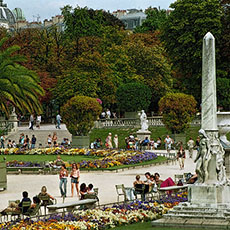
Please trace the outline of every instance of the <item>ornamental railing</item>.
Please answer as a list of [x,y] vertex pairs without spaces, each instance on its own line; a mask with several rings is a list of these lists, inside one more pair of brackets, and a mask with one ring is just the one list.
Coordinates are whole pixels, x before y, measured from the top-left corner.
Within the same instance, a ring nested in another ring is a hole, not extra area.
[[[95,128],[116,128],[127,127],[140,128],[140,119],[138,118],[113,118],[111,119],[101,119],[95,122]],[[148,120],[149,127],[163,127],[164,125],[162,121],[162,116],[155,116],[153,117],[149,117],[147,118]],[[198,117],[191,122],[191,126],[200,126],[201,122],[199,117]]]

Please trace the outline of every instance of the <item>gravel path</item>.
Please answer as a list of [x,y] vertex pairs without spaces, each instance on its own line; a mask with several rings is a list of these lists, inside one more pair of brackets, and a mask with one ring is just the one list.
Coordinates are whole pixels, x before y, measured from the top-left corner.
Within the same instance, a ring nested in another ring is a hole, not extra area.
[[[166,165],[152,166],[143,168],[131,169],[120,172],[82,172],[80,176],[80,183],[85,182],[86,184],[93,183],[94,187],[99,187],[99,198],[101,204],[106,203],[115,202],[117,198],[115,187],[116,184],[123,184],[127,187],[131,187],[136,175],[139,174],[141,175],[141,179],[144,179],[144,173],[148,171],[152,173],[158,172],[161,176],[162,180],[172,176],[173,180],[175,174],[182,174],[188,172],[194,173],[195,167],[193,160],[186,157],[185,162],[185,169],[180,171],[178,163]],[[62,202],[59,190],[59,180],[58,175],[7,175],[8,187],[6,191],[0,192],[0,210],[4,209],[8,205],[8,200],[12,200],[21,199],[21,193],[24,191],[28,191],[30,199],[31,198],[39,193],[42,186],[46,185],[48,189],[48,193],[54,196],[58,201],[58,203]],[[67,184],[67,196],[66,201],[76,200],[78,198],[76,196],[72,198],[71,195],[71,190],[70,177]]]

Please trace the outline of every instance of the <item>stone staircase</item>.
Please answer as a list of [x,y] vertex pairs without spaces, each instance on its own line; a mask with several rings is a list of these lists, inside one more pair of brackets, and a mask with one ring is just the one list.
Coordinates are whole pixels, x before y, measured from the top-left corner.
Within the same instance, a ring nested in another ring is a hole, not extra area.
[[[58,139],[57,141],[59,145],[62,142],[63,138],[68,138],[71,142],[72,140],[72,136],[66,128],[67,127],[63,124],[61,125],[61,129],[56,129],[55,126],[56,125],[50,124],[46,125],[41,125],[40,129],[39,129],[35,127],[34,130],[30,130],[27,126],[18,127],[18,128],[17,132],[11,133],[5,138],[8,140],[10,139],[11,141],[15,140],[15,141],[18,145],[19,138],[21,133],[24,133],[24,135],[28,135],[31,140],[32,135],[34,134],[37,139],[36,146],[37,147],[39,147],[39,145],[42,147],[46,147],[47,145],[47,138],[49,134],[53,135],[54,132],[58,133],[57,134]],[[7,141],[4,143],[7,144]]]
[[200,205],[192,205],[186,202],[187,203],[181,203],[177,206],[176,206],[166,214],[162,217],[164,218],[151,222],[153,227],[164,227],[167,229],[170,227],[185,228],[197,229],[195,228],[203,229],[210,229],[208,228],[217,229],[230,229],[230,205],[223,205],[215,206],[198,204]]

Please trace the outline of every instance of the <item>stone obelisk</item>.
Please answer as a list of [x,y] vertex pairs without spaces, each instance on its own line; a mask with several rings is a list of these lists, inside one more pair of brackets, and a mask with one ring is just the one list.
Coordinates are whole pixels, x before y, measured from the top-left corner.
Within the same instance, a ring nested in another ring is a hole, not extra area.
[[204,36],[203,40],[203,44],[202,65],[202,109],[201,124],[201,128],[206,131],[218,131],[217,126],[217,118],[216,111],[217,113],[216,92],[216,72],[215,51],[215,39],[213,35],[209,32]]
[[198,176],[198,183],[190,189],[189,195],[191,204],[199,204],[200,202],[204,204],[215,204],[229,202],[226,198],[224,194],[229,194],[229,186],[226,187],[227,182],[226,173],[224,165],[224,151],[218,137],[217,119],[216,88],[216,75],[215,52],[215,37],[209,32],[203,38],[202,80],[202,104],[201,108],[202,112],[201,123],[201,130],[199,131],[200,139],[200,149],[198,152],[196,160],[196,172]]
[[205,184],[214,184],[217,182],[216,165],[216,154],[213,154],[212,149],[219,144],[217,139],[218,137],[217,121],[217,117],[216,113],[217,111],[216,94],[216,73],[215,50],[215,39],[213,35],[209,32],[204,36],[203,41],[202,64],[202,98],[201,115],[201,127],[206,133],[208,138],[210,158],[208,163],[204,158],[207,164],[207,169],[205,180]]

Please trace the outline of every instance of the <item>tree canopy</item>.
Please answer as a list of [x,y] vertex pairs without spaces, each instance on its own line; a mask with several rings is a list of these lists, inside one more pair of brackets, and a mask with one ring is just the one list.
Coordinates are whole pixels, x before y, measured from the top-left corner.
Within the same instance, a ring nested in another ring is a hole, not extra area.
[[221,5],[219,0],[179,0],[169,5],[173,10],[169,15],[167,20],[162,29],[161,38],[165,45],[167,52],[173,63],[173,67],[175,71],[174,75],[179,83],[178,82],[179,89],[195,96],[200,101],[201,83],[202,47],[202,41],[204,36],[207,32],[211,32],[216,39],[217,47],[216,51],[218,56],[218,43],[220,42],[221,30],[221,22],[222,12]]

